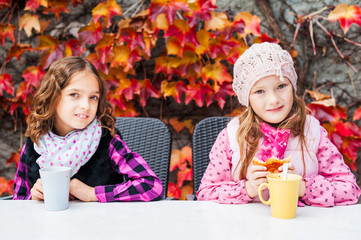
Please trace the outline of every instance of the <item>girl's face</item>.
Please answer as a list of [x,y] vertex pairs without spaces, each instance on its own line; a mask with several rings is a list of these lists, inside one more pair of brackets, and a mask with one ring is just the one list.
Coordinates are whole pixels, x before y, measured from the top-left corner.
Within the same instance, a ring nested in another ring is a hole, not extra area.
[[292,85],[286,76],[284,81],[281,81],[280,78],[275,75],[271,75],[273,76],[268,76],[261,79],[256,82],[251,89],[249,98],[249,102],[252,108],[257,115],[264,121],[273,124],[277,124],[283,121],[289,114],[291,110],[293,103],[293,89]]
[[92,122],[96,115],[97,111],[100,94],[99,91],[99,84],[95,75],[87,71],[76,73],[71,77],[69,84],[61,91],[61,98],[56,108],[54,128],[55,133],[60,136],[64,136],[75,129],[84,129],[88,124]]

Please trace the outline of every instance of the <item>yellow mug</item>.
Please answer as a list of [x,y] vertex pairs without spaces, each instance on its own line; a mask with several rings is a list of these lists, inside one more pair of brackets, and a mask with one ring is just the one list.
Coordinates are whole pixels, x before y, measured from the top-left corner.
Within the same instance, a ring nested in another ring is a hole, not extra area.
[[[271,205],[271,212],[272,216],[276,218],[287,219],[295,218],[296,214],[297,207],[299,195],[299,187],[302,177],[298,175],[294,174],[287,174],[287,179],[282,181],[282,174],[277,173],[267,175],[268,183],[263,183],[259,186],[258,191],[259,197],[263,204]],[[269,200],[267,201],[264,200],[261,193],[264,186],[269,189]]]

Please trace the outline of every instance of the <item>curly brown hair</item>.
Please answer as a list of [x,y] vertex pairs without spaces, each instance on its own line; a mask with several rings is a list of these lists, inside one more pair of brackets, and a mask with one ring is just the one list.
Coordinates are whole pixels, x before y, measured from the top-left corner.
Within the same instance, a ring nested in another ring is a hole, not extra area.
[[115,119],[112,115],[113,109],[110,103],[106,100],[107,90],[106,85],[96,69],[89,61],[81,57],[71,56],[72,57],[67,57],[54,61],[51,65],[41,81],[33,100],[32,109],[26,121],[28,126],[25,135],[31,138],[34,143],[38,144],[39,135],[45,134],[53,128],[55,113],[57,105],[61,98],[61,92],[70,82],[72,76],[76,73],[84,71],[94,74],[98,81],[100,96],[96,115],[102,127],[108,129],[113,137],[115,133]]
[[[255,113],[250,105],[248,110],[240,114],[239,118],[239,126],[237,132],[237,138],[241,156],[236,168],[236,170],[241,163],[240,175],[240,179],[246,178],[247,173],[247,169],[256,153],[258,146],[259,140],[262,135],[262,132],[260,126],[260,121],[262,121]],[[299,137],[299,140],[301,148],[304,172],[306,172],[306,168],[304,158],[304,153],[303,149],[305,148],[308,153],[308,149],[305,141],[304,128],[305,130],[306,116],[308,111],[306,106],[303,100],[295,94],[293,90],[293,99],[294,99],[290,117],[281,122],[278,126],[278,128],[290,129],[292,134]]]

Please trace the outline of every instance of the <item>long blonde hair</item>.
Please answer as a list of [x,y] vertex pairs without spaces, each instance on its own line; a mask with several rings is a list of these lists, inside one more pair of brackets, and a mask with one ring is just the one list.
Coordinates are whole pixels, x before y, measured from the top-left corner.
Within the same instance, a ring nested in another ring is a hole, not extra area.
[[112,114],[113,108],[106,98],[106,93],[107,91],[105,83],[102,79],[94,66],[87,60],[80,57],[73,56],[71,57],[66,57],[53,62],[41,82],[34,97],[32,109],[27,119],[27,124],[28,126],[25,135],[31,138],[34,143],[38,144],[38,140],[41,135],[46,133],[53,128],[54,118],[57,104],[59,103],[61,96],[61,92],[70,82],[72,76],[76,73],[86,71],[94,74],[99,84],[99,91],[100,93],[98,107],[96,115],[101,125],[110,131],[111,135],[114,135],[115,131],[115,120]]
[[[237,139],[240,151],[240,159],[235,168],[236,170],[241,163],[240,179],[246,178],[247,173],[247,169],[256,153],[258,149],[259,140],[262,135],[262,132],[260,126],[260,120],[250,105],[248,111],[243,112],[238,118],[239,120],[239,127],[237,131]],[[303,164],[304,170],[304,174],[306,169],[304,157],[304,146],[308,152],[307,146],[305,140],[304,130],[306,121],[307,112],[307,108],[303,100],[300,98],[293,91],[293,99],[294,99],[290,117],[287,118],[279,124],[278,128],[286,128],[291,130],[291,134],[299,137],[299,143],[301,147]]]

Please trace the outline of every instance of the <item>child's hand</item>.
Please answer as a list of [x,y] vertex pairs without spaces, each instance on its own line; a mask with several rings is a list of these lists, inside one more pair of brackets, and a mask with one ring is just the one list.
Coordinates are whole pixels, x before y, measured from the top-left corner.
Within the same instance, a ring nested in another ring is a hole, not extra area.
[[[288,163],[288,169],[287,173],[296,174],[297,174],[294,167],[292,163]],[[280,166],[278,169],[279,172],[283,172],[283,166]]]
[[251,198],[253,198],[258,195],[258,189],[259,185],[265,182],[267,182],[267,180],[266,176],[269,174],[271,174],[267,171],[267,167],[258,165],[251,165],[248,170],[249,172],[249,176],[248,181],[245,182],[246,191]]
[[75,178],[73,179],[71,179],[70,182],[69,189],[70,195],[82,201],[98,201],[98,200],[95,194],[95,189],[85,184],[79,180]]
[[32,200],[42,200],[44,199],[43,192],[42,183],[40,177],[35,183],[32,188],[30,192],[31,192]]

